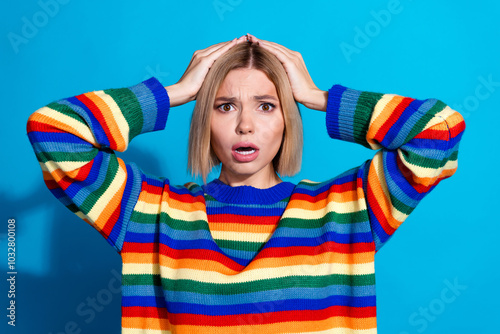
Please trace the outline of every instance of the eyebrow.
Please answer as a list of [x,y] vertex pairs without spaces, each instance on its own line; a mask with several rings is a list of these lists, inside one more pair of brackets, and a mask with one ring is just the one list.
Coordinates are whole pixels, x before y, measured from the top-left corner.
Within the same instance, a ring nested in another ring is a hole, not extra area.
[[[278,102],[278,99],[275,97],[271,95],[259,95],[257,96],[253,96],[253,99],[256,100],[272,100]],[[237,99],[234,97],[230,97],[220,96],[222,97],[217,97],[215,100],[215,102],[235,102]]]

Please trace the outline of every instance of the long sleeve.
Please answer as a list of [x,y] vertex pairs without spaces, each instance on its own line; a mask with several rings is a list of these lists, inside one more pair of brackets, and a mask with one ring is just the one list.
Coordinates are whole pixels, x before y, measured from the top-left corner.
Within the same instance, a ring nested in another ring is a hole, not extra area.
[[98,230],[117,251],[121,252],[128,222],[141,190],[142,171],[134,164],[127,164],[121,159],[117,157],[114,151],[125,151],[133,138],[140,134],[164,129],[170,107],[168,93],[157,79],[152,78],[129,88],[110,89],[91,92],[53,102],[33,113],[29,118],[27,125],[28,136],[41,167],[46,185],[53,195],[74,213]]
[[384,245],[421,200],[442,180],[454,174],[457,168],[457,162],[459,142],[465,129],[465,123],[461,115],[441,101],[436,99],[419,100],[392,94],[385,94],[359,91],[335,84],[329,91],[326,117],[327,131],[331,138],[357,143],[377,151],[372,160],[366,162],[363,171],[363,188],[374,242],[377,251]]

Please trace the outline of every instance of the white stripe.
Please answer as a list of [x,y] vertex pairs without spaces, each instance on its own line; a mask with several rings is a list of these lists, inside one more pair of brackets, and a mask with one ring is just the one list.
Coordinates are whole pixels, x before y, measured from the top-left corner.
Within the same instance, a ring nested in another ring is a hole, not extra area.
[[[130,129],[128,123],[123,114],[121,110],[112,97],[108,94],[104,93],[104,90],[94,92],[97,96],[101,98],[110,109],[113,115],[114,120],[120,130],[120,134],[124,140],[125,148],[117,148],[117,150],[121,151],[125,150],[128,145],[129,141],[129,135]],[[117,134],[113,134],[114,136]]]
[[267,233],[244,232],[222,231],[210,231],[214,239],[223,240],[237,241],[258,242],[265,242],[269,239],[272,234],[271,232]]
[[43,107],[36,111],[39,114],[49,118],[54,121],[62,123],[76,130],[77,133],[73,134],[96,146],[98,145],[89,127],[84,123],[77,121],[77,120],[49,107]]
[[[251,269],[252,263],[241,272],[235,274],[227,275],[212,271],[208,271],[186,268],[173,269],[165,266],[160,266],[160,271],[161,277],[174,280],[186,279],[200,282],[226,284],[243,283],[267,279],[271,279],[292,276],[322,276],[335,274],[348,275],[365,275],[374,273],[374,262],[352,264],[330,263],[324,263],[313,265],[300,265],[289,266]],[[123,274],[158,274],[158,266],[149,264],[137,263],[123,263]]]

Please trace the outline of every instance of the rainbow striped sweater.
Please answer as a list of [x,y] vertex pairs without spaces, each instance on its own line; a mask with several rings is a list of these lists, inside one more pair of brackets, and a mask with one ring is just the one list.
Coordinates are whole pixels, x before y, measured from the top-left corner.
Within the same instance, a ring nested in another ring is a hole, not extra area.
[[256,189],[248,186],[230,187],[217,180],[204,185],[189,183],[183,186],[171,185],[168,179],[147,174],[134,163],[126,163],[115,155],[115,151],[124,151],[133,138],[142,133],[164,129],[170,107],[168,93],[157,79],[152,78],[132,87],[91,92],[53,102],[33,113],[28,120],[27,131],[48,188],[64,205],[100,232],[122,257],[122,333],[370,333],[376,333],[376,308],[374,255],[388,240],[421,200],[442,180],[456,172],[459,141],[465,128],[463,117],[441,101],[434,99],[421,100],[390,94],[363,92],[335,84],[329,91],[325,126],[330,137],[360,144],[376,151],[373,158],[329,180],[322,182],[302,181],[297,184],[283,182],[269,189]]

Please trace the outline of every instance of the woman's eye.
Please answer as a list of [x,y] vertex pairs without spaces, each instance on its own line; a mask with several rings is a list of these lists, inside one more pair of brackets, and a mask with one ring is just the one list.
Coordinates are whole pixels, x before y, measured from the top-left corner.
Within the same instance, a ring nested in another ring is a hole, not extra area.
[[270,111],[275,108],[275,105],[274,105],[270,103],[265,103],[260,106],[262,106],[262,110],[268,112],[266,111]]
[[228,112],[231,111],[231,105],[227,103],[221,105],[217,108],[220,110],[224,112]]

